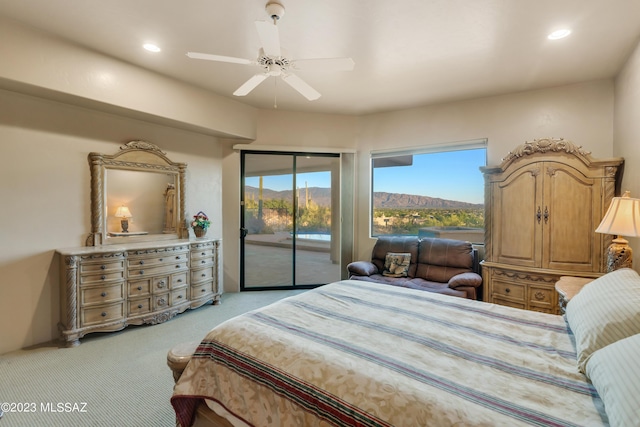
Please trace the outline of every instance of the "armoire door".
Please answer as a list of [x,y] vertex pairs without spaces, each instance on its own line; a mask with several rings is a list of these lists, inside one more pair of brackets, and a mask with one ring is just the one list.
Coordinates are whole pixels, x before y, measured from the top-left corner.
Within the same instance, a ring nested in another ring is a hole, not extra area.
[[494,260],[501,263],[530,267],[540,267],[542,251],[542,212],[541,204],[543,188],[542,181],[542,168],[539,163],[523,167],[508,175],[505,180],[494,183],[492,195],[492,211],[493,246]]
[[580,271],[597,271],[597,263],[600,255],[595,240],[595,230],[600,220],[599,216],[601,199],[599,181],[592,178],[587,177],[575,168],[561,163],[544,162],[543,222],[543,250],[542,267],[559,270]]

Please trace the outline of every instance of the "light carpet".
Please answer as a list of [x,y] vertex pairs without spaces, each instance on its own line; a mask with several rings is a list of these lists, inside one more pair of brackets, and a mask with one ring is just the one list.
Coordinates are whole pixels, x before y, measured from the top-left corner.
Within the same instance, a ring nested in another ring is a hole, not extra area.
[[152,326],[131,326],[119,332],[88,334],[77,348],[60,348],[54,343],[0,355],[0,409],[4,409],[4,415],[0,420],[0,427],[46,426],[165,427],[175,426],[174,413],[170,403],[173,385],[172,374],[166,363],[166,355],[170,348],[179,343],[199,340],[216,325],[235,316],[303,291],[272,291],[223,294],[221,305],[207,305],[181,314],[166,323]]

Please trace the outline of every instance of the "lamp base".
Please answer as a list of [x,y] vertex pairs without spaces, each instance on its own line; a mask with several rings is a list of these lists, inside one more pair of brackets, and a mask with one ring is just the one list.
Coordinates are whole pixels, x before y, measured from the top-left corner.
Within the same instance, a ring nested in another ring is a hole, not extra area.
[[125,217],[125,219],[122,219],[121,222],[122,232],[128,232],[128,221]]
[[632,268],[632,248],[628,245],[628,241],[623,238],[619,237],[614,239],[607,252],[607,273],[622,268]]

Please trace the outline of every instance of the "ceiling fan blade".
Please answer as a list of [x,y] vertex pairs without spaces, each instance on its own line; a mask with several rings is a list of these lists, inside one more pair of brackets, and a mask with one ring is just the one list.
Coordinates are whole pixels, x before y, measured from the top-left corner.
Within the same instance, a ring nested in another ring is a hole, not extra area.
[[268,74],[256,74],[247,81],[234,92],[233,91],[233,95],[238,96],[245,96],[267,78],[269,77]]
[[300,93],[306,98],[311,101],[316,100],[322,95],[297,76],[293,74],[289,74],[285,75],[283,73],[282,79],[288,84]]
[[316,59],[301,59],[292,61],[293,68],[299,70],[336,71],[353,71],[355,64],[351,58],[318,58]]
[[194,52],[187,52],[187,57],[194,59],[199,59],[231,63],[246,64],[248,65],[254,63],[247,59],[232,57]]
[[263,21],[256,21],[255,23],[256,27],[264,53],[268,56],[273,56],[277,57],[281,56],[279,33],[277,26],[275,24]]

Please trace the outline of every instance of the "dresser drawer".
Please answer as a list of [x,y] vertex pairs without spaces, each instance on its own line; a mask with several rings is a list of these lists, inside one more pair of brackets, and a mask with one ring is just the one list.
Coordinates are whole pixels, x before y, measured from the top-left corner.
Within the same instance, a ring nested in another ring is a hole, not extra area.
[[199,269],[191,272],[191,283],[193,284],[206,280],[211,280],[213,277],[213,267],[207,267],[209,268]]
[[205,258],[211,258],[212,260],[214,253],[213,248],[207,248],[205,249],[197,250],[193,250],[191,253],[191,257],[192,261],[195,260],[199,260]]
[[505,297],[516,300],[524,302],[525,298],[525,286],[512,283],[504,282],[498,280],[493,282],[492,295],[494,297]]
[[178,261],[168,264],[163,264],[154,266],[144,267],[137,267],[129,269],[129,278],[135,280],[136,278],[140,278],[158,275],[163,274],[168,274],[172,273],[176,271],[185,270],[188,268],[188,263],[185,259],[184,261],[176,262]]
[[172,274],[170,280],[171,285],[171,289],[176,289],[184,287],[188,285],[187,276],[188,278],[188,273],[189,272],[185,271],[184,272]]
[[208,257],[210,258],[204,258],[193,260],[192,258],[191,263],[191,267],[194,268],[213,266],[214,262],[213,257]]
[[128,301],[128,311],[129,315],[133,315],[147,313],[151,311],[151,297],[146,298],[131,300]]
[[153,310],[160,310],[166,308],[170,306],[169,294],[167,291],[166,293],[155,295],[153,297]]
[[546,287],[541,287],[530,285],[529,288],[529,293],[528,300],[530,305],[535,305],[539,307],[543,307],[546,309],[550,309],[554,311],[557,304],[557,294],[555,289],[551,289]]
[[151,294],[151,279],[143,279],[145,280],[129,281],[128,284],[128,296],[133,297],[147,295]]
[[111,281],[124,280],[124,270],[117,271],[107,271],[97,272],[94,274],[80,274],[80,285],[92,285],[100,283],[106,283]]
[[180,289],[175,290],[170,293],[171,297],[171,301],[170,302],[172,306],[181,304],[188,300],[187,291],[188,293],[188,288],[185,287]]
[[193,300],[204,296],[213,292],[213,283],[214,282],[210,281],[208,282],[197,285],[191,286],[191,299]]
[[124,319],[124,301],[116,304],[106,305],[89,308],[84,308],[80,310],[80,315],[81,327],[98,324],[121,319]]
[[85,262],[81,263],[80,268],[80,274],[83,275],[89,274],[90,275],[94,275],[98,273],[110,272],[117,271],[124,271],[124,259],[113,260],[112,257],[101,262]]
[[142,257],[138,256],[133,257],[128,260],[128,268],[145,268],[163,265],[173,264],[177,262],[183,262],[188,260],[188,252],[183,252],[156,254],[151,255]]
[[152,285],[153,293],[160,293],[165,292],[169,290],[169,276],[158,276],[160,277],[156,277],[152,278]]
[[106,286],[101,286],[89,288],[82,288],[80,302],[82,306],[97,304],[101,304],[123,300],[124,296],[124,281],[119,283]]

